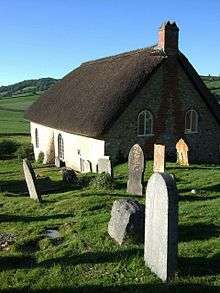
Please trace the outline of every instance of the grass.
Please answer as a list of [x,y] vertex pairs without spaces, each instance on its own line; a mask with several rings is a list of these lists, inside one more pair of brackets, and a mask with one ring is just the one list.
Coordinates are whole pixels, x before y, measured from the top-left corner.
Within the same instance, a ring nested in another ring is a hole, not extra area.
[[28,96],[16,97],[0,99],[0,134],[21,133],[29,133],[29,121],[25,120],[24,117],[24,112],[38,97],[38,95],[32,96],[34,95],[30,95]]
[[[220,189],[220,167],[212,165],[192,165],[188,168],[177,167],[175,163],[167,163],[167,171],[175,174],[180,195],[179,208],[179,245],[178,274],[174,282],[169,285],[163,284],[145,265],[143,259],[143,244],[134,243],[130,240],[120,247],[108,236],[107,227],[113,200],[131,196],[126,194],[127,164],[122,164],[114,167],[115,183],[115,190],[96,191],[87,185],[81,188],[64,185],[62,181],[61,174],[57,168],[34,164],[35,172],[41,177],[38,179],[44,198],[43,204],[36,203],[28,197],[21,164],[15,159],[0,161],[0,232],[11,232],[16,234],[16,242],[9,246],[9,250],[0,249],[0,292],[137,292],[217,292],[220,281],[220,243],[219,239]],[[48,228],[57,228],[62,236],[62,240],[58,242],[51,241],[43,236],[43,231]],[[152,173],[152,161],[148,161],[145,172],[145,183]],[[84,182],[88,182],[92,175],[81,175]],[[197,194],[191,194],[191,189],[197,189]],[[144,197],[134,197],[144,203]],[[23,141],[29,139],[25,137]]]

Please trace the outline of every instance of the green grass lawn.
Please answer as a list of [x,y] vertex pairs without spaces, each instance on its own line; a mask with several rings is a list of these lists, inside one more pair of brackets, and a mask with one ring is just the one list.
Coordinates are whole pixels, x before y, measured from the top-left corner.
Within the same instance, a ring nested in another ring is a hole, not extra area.
[[[0,249],[0,292],[118,292],[217,292],[220,285],[220,243],[219,236],[220,218],[220,167],[212,165],[192,165],[188,168],[177,167],[175,163],[167,163],[167,171],[175,174],[180,195],[179,204],[179,245],[178,274],[174,282],[168,286],[164,284],[145,266],[143,258],[143,245],[128,240],[124,245],[119,246],[108,236],[107,227],[113,200],[130,196],[126,194],[127,164],[118,165],[114,169],[116,189],[96,192],[88,187],[79,188],[63,185],[59,170],[54,167],[43,166],[35,164],[35,172],[41,176],[38,180],[44,196],[43,204],[36,203],[28,197],[21,164],[15,159],[0,161],[0,232],[11,232],[16,234],[16,242],[5,249]],[[57,228],[63,237],[61,242],[53,242],[42,235],[46,228]],[[152,173],[152,161],[148,161],[145,172],[145,183]],[[91,175],[81,175],[85,181],[90,179]],[[139,201],[144,202],[144,197],[133,197]],[[191,189],[197,189],[197,194],[191,194]]]
[[32,96],[34,95],[30,95],[30,96],[8,98],[0,99],[0,134],[9,133],[29,133],[29,121],[28,121],[24,119],[24,112],[38,97],[38,95]]

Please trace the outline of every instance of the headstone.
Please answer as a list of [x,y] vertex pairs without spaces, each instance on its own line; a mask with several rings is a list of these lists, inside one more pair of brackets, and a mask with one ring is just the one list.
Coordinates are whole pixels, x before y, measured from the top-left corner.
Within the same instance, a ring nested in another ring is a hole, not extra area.
[[88,173],[92,171],[91,164],[92,163],[88,160],[85,160],[81,158],[80,159],[80,168],[82,173]]
[[55,157],[55,165],[57,168],[61,168],[65,166],[65,162],[61,160],[59,159],[61,158]]
[[177,266],[178,236],[178,196],[174,178],[169,173],[154,173],[149,179],[146,191],[145,225],[145,233],[144,256],[146,265],[164,281],[168,281],[174,278]]
[[156,172],[162,172],[162,174],[165,170],[165,145],[155,144],[154,145],[154,164],[153,171]]
[[38,189],[36,183],[36,177],[34,171],[30,162],[26,159],[24,159],[23,162],[23,169],[28,190],[30,197],[37,201],[41,201],[41,197]]
[[144,205],[134,200],[128,199],[115,200],[112,207],[111,218],[108,225],[108,233],[117,243],[121,245],[125,239],[127,235],[134,236],[138,241],[143,241],[144,237]]
[[128,168],[129,176],[127,184],[127,192],[136,195],[142,195],[143,193],[143,181],[144,161],[144,156],[143,152],[141,148],[138,144],[135,144],[130,150],[128,160]]
[[189,149],[187,145],[183,139],[182,138],[177,142],[176,146],[177,154],[177,163],[182,166],[189,166],[188,157],[188,153]]
[[109,173],[112,177],[112,169],[111,162],[109,158],[109,156],[105,156],[103,157],[98,159],[98,173],[103,173],[101,172]]
[[78,179],[74,170],[69,168],[62,168],[61,172],[62,170],[63,181],[70,184],[77,184],[79,183]]

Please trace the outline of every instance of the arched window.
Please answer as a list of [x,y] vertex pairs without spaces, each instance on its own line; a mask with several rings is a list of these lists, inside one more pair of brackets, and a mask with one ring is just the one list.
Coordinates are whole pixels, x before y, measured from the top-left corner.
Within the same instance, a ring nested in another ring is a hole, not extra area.
[[61,134],[59,134],[58,137],[58,155],[59,159],[63,160],[64,158],[64,142]]
[[38,130],[36,127],[35,132],[35,145],[37,149],[39,146],[39,137]]
[[147,110],[143,110],[145,111],[140,112],[138,116],[138,122],[137,120],[138,125],[137,129],[139,130],[137,132],[138,136],[144,136],[151,135],[153,132],[153,115]]
[[194,110],[189,110],[186,112],[185,119],[185,133],[194,133],[198,132],[198,113]]

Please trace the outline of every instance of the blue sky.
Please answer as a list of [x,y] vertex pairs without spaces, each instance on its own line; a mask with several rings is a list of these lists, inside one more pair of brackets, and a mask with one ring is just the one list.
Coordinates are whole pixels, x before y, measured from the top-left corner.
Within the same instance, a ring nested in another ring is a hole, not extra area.
[[60,78],[83,62],[89,60],[147,46],[157,42],[157,33],[160,23],[166,20],[175,20],[180,28],[180,48],[185,54],[200,74],[220,74],[220,0],[158,0],[154,1],[142,0],[0,0],[0,34],[1,38],[0,55],[0,85],[5,85],[26,79],[48,77]]

